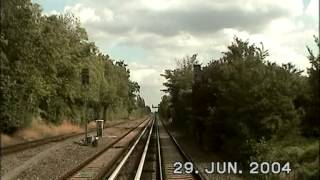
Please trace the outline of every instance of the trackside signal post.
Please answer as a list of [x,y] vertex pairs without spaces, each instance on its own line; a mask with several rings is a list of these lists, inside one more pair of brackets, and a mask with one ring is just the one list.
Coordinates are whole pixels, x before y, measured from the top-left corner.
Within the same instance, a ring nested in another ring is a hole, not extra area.
[[96,120],[96,125],[97,137],[103,138],[102,137],[103,133],[102,135],[103,132],[104,120]]
[[157,114],[159,106],[153,106],[152,104],[152,108],[154,109],[157,108],[157,111],[155,111],[155,120],[157,118]]
[[196,120],[196,124],[195,126],[196,132],[195,136],[196,136],[197,143],[202,147],[204,146],[203,142],[204,136],[204,131],[206,130],[204,120],[201,118],[204,113],[205,115],[205,107],[201,106],[202,103],[201,102],[205,97],[202,96],[201,91],[199,91],[200,87],[200,83],[202,74],[201,65],[199,64],[194,64],[193,66],[194,78],[193,76],[192,95],[192,111],[193,116],[192,118]]
[[84,143],[87,144],[88,144],[88,130],[87,123],[88,125],[87,114],[87,101],[88,97],[89,81],[89,69],[87,68],[83,68],[81,72],[81,79],[82,85],[84,92],[84,105],[85,111],[84,109],[85,126],[85,139]]

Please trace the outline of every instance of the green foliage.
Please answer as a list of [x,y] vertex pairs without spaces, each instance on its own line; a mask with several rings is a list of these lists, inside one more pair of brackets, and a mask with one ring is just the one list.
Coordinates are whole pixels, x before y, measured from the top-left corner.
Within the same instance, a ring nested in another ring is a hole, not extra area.
[[40,11],[38,6],[34,6],[28,1],[7,1],[2,3],[1,10],[1,40],[1,56],[6,58],[1,58],[1,82],[3,77],[3,82],[1,85],[1,127],[6,129],[8,131],[13,131],[20,127],[24,126],[30,122],[30,114],[38,110],[35,107],[37,91],[31,87],[34,85],[39,85],[42,81],[36,81],[32,76],[35,72],[37,68],[29,66],[29,65],[26,61],[30,62],[35,60],[32,56],[35,51],[33,42],[38,36],[39,29],[36,27],[40,23],[35,19],[38,19]]
[[[292,138],[301,137],[301,128],[304,133],[312,132],[313,136],[319,131],[317,117],[319,110],[319,55],[315,57],[309,49],[311,67],[308,71],[308,77],[303,76],[300,71],[292,63],[278,65],[267,60],[269,53],[263,46],[259,47],[246,41],[235,38],[234,41],[220,59],[212,61],[197,74],[192,68],[195,63],[183,60],[180,66],[173,70],[166,70],[164,76],[167,81],[164,85],[169,94],[164,96],[160,104],[159,113],[162,118],[172,119],[174,124],[178,129],[182,127],[202,146],[219,153],[226,159],[237,160],[245,164],[248,160],[291,161],[296,167],[301,166],[300,170],[310,172],[310,177],[315,175],[315,167],[309,159],[320,158],[314,153],[319,149],[310,148],[304,148],[293,142],[284,146],[277,146],[272,142],[285,142],[288,136]],[[320,40],[316,39],[318,46]]]
[[303,120],[302,125],[303,133],[308,136],[314,136],[319,137],[320,133],[319,127],[320,125],[319,117],[320,107],[320,93],[319,95],[320,89],[319,83],[320,79],[320,53],[319,51],[320,47],[320,43],[319,38],[315,37],[315,41],[318,52],[318,55],[314,55],[314,53],[308,46],[307,49],[309,53],[309,54],[308,58],[311,65],[311,66],[308,70],[308,74],[309,76],[308,81],[310,88],[309,92],[310,96],[306,97],[306,101],[304,105],[306,110],[306,115],[304,119]]
[[158,112],[159,110],[159,116],[160,114],[161,118],[165,119],[169,119],[171,115],[170,108],[171,110],[170,97],[171,96],[164,95],[162,98],[162,99],[159,105]]
[[[64,119],[73,119],[73,121],[81,123],[85,119],[106,119],[112,111],[122,112],[127,115],[132,111],[138,108],[144,109],[145,105],[141,97],[137,100],[136,96],[140,88],[138,84],[129,80],[130,72],[127,66],[123,61],[115,62],[107,55],[101,54],[94,43],[89,41],[85,29],[81,27],[79,20],[71,14],[55,15],[42,15],[40,7],[29,0],[2,2],[1,11],[1,54],[1,131],[11,133],[18,129],[29,125],[32,119],[39,116],[51,122],[59,123]],[[83,68],[88,68],[90,79],[88,88],[82,85],[80,73]],[[139,100],[139,106],[132,106],[138,103]]]
[[[192,121],[190,115],[191,111],[192,101],[192,89],[193,71],[192,69],[194,64],[198,64],[196,59],[197,55],[196,54],[191,57],[188,56],[177,62],[178,68],[174,70],[166,70],[162,76],[168,81],[164,85],[168,88],[163,91],[170,93],[171,96],[172,110],[175,113],[172,113],[173,122],[177,125],[181,126],[182,128]],[[161,107],[165,102],[160,103],[160,110],[169,108],[167,107]],[[164,97],[163,100],[166,101],[166,97]],[[168,115],[160,114],[162,116],[166,116]]]
[[[291,169],[293,170],[290,174],[291,177],[296,177],[296,179],[319,179],[319,141],[316,139],[307,139],[303,137],[299,136],[294,136],[292,137],[287,137],[282,140],[272,140],[267,142],[256,144],[254,148],[256,152],[255,154],[251,156],[250,161],[256,161],[261,162],[265,161],[274,162],[279,162],[283,164],[290,161]],[[276,175],[272,175],[273,179],[280,179]]]

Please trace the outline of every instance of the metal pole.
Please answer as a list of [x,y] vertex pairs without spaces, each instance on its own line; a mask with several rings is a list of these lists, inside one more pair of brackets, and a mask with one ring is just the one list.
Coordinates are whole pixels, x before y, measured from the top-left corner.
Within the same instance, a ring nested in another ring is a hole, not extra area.
[[89,83],[89,69],[87,68],[83,68],[81,73],[82,85],[84,89],[85,93],[84,91],[84,110],[85,126],[85,144],[88,144],[87,140],[88,138],[88,130],[87,123],[88,125],[87,110],[88,93]]
[[88,131],[87,122],[88,124],[87,119],[87,97],[85,97],[85,103],[84,101],[85,111],[85,115],[84,113],[85,121],[85,144],[89,144],[87,143],[88,135]]

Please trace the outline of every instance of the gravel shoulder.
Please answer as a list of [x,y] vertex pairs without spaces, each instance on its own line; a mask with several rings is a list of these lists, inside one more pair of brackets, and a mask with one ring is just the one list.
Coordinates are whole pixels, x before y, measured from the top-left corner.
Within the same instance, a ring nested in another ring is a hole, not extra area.
[[83,137],[75,137],[67,139],[63,141],[51,143],[16,153],[1,157],[1,175],[4,175],[0,178],[3,179],[57,179],[73,167],[75,167],[83,161],[89,157],[102,149],[107,146],[119,136],[124,133],[128,131],[128,129],[137,125],[142,119],[137,120],[132,120],[127,123],[105,129],[103,138],[99,140],[99,144],[98,147],[86,146],[82,146],[73,142],[78,141]]
[[[203,172],[205,168],[211,167],[210,166],[212,161],[213,162],[223,162],[220,158],[213,153],[204,150],[200,148],[200,146],[196,144],[193,140],[191,140],[188,138],[184,138],[180,136],[178,136],[175,132],[175,137],[179,143],[187,154],[192,157],[192,159],[201,172]],[[238,176],[234,175],[225,174],[221,175],[217,174],[209,174],[203,173],[206,179],[211,180],[241,180],[242,178]]]

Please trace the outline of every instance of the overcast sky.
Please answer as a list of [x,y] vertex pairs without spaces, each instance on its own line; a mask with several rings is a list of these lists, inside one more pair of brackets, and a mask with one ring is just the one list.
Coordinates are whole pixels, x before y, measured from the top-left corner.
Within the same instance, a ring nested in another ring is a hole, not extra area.
[[210,60],[219,58],[222,51],[226,50],[227,45],[231,43],[234,35],[258,45],[261,41],[270,52],[269,60],[279,63],[291,62],[297,65],[300,69],[305,70],[309,65],[307,58],[306,44],[314,47],[313,35],[318,35],[319,21],[319,0],[187,0],[78,0],[33,0],[42,6],[45,14],[53,14],[71,12],[80,18],[81,23],[87,30],[90,40],[95,42],[102,52],[108,54],[115,60],[125,60],[131,71],[131,79],[138,82],[141,87],[141,94],[148,105],[159,103],[163,93],[159,90],[164,88],[161,84],[165,81],[160,75],[166,69],[173,69],[176,64],[175,60],[198,52],[200,62],[205,66]]

